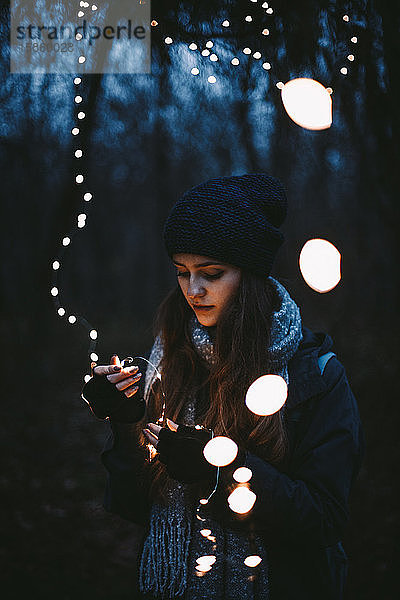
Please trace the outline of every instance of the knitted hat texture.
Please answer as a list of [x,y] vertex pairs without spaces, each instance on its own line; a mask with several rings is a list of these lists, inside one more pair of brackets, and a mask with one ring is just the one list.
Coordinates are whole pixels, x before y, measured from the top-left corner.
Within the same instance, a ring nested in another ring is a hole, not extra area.
[[269,275],[277,251],[283,242],[284,236],[279,230],[287,214],[287,201],[284,189],[279,180],[262,173],[253,173],[244,175],[211,179],[187,191],[174,205],[165,223],[164,230],[164,241],[169,257],[176,253],[186,253],[202,255],[263,275]]

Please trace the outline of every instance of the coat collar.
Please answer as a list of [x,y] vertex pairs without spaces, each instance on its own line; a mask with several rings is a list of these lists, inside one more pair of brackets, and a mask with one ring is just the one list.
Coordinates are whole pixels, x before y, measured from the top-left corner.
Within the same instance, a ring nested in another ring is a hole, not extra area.
[[327,352],[331,349],[333,344],[330,336],[324,333],[313,333],[308,328],[302,327],[303,338],[296,353],[288,363],[289,377],[288,397],[286,404],[287,408],[290,409],[304,402],[314,396],[325,391],[327,386],[322,377],[318,364],[318,357]]

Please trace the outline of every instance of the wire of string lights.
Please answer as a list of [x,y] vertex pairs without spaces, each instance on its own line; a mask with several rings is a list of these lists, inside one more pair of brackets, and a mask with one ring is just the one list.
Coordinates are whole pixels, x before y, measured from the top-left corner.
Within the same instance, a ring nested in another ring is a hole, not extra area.
[[[86,180],[83,168],[77,168],[78,172],[73,175],[76,186],[83,190],[81,194],[83,206],[81,211],[77,216],[76,222],[68,234],[62,238],[59,250],[51,265],[52,271],[52,280],[50,292],[58,316],[64,319],[71,325],[79,324],[86,329],[89,341],[88,354],[89,362],[91,369],[98,360],[96,350],[98,339],[98,332],[86,318],[69,310],[62,296],[60,289],[60,274],[63,264],[64,257],[78,231],[85,228],[90,210],[93,194],[87,189]],[[85,152],[80,141],[81,131],[79,124],[87,116],[82,107],[83,99],[80,92],[83,77],[77,76],[73,78],[74,92],[74,104],[76,112],[76,122],[70,133],[76,142],[73,146],[74,157],[80,162],[84,156]],[[82,9],[90,9],[94,12],[99,8],[94,4],[90,6],[89,2],[79,1],[78,18],[85,18],[85,13]],[[87,59],[82,52],[77,59],[79,64],[83,64]],[[82,34],[77,33],[75,37],[78,42],[82,40]],[[88,373],[84,375],[85,383],[92,376]]]

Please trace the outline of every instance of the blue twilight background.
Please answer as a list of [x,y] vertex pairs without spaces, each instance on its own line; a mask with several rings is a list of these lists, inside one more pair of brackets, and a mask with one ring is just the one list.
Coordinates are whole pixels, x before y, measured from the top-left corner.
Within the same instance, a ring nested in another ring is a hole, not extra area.
[[[394,369],[397,319],[395,250],[397,206],[394,196],[398,173],[398,102],[394,89],[398,13],[393,3],[362,0],[351,2],[293,2],[277,0],[270,16],[255,2],[204,1],[200,2],[152,2],[152,17],[160,23],[152,29],[152,75],[88,75],[77,87],[70,75],[9,75],[9,3],[1,3],[1,78],[0,101],[2,221],[1,252],[1,336],[4,343],[2,383],[4,387],[0,442],[3,465],[0,481],[3,509],[0,513],[7,543],[1,551],[3,588],[7,598],[54,598],[133,598],[135,550],[141,533],[135,526],[104,513],[101,505],[105,472],[98,457],[108,432],[108,424],[95,419],[80,398],[82,379],[88,368],[88,333],[80,324],[71,325],[58,316],[51,302],[52,262],[58,256],[63,236],[75,233],[62,259],[58,285],[67,313],[86,317],[99,333],[98,350],[102,362],[114,351],[122,355],[147,352],[152,342],[151,321],[158,303],[174,283],[174,273],[162,245],[161,228],[172,202],[186,189],[210,177],[263,171],[283,179],[289,198],[289,214],[284,229],[287,239],[273,271],[300,305],[303,319],[310,328],[325,330],[334,338],[337,354],[345,365],[359,405],[367,440],[367,457],[352,497],[350,526],[344,544],[350,563],[347,598],[393,598],[394,528],[399,519],[393,495],[394,465],[398,463]],[[275,83],[299,76],[312,77],[333,88],[333,126],[327,131],[313,132],[299,128],[285,113]],[[334,243],[342,254],[342,282],[331,292],[321,296],[306,286],[298,270],[298,254],[310,237],[323,237]],[[210,38],[220,59],[217,64],[186,47],[194,40],[201,49]],[[80,110],[85,112],[79,137],[70,135]],[[263,59],[247,58],[240,50],[247,46],[262,53]],[[77,230],[77,214],[88,212],[87,227]],[[81,199],[87,190],[94,194],[90,204]],[[84,185],[75,184],[76,174],[84,173]],[[241,65],[232,67],[231,57],[240,56]],[[233,23],[231,28],[220,27],[226,17]],[[76,148],[83,148],[83,158],[74,158]],[[73,103],[76,92],[84,98],[81,104]],[[264,59],[272,64],[271,71],[262,69]],[[189,74],[193,66],[200,68],[200,76]],[[163,41],[168,34],[175,42],[168,46]],[[342,66],[348,66],[348,76],[339,74]],[[218,83],[206,82],[213,72]],[[252,24],[244,21],[247,14],[253,15]]]

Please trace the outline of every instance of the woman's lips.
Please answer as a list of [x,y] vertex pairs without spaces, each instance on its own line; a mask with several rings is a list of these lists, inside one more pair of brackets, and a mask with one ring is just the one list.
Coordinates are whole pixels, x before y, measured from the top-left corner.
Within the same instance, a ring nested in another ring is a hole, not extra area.
[[208,311],[215,307],[213,306],[200,306],[192,305],[194,309],[194,310],[199,311]]

